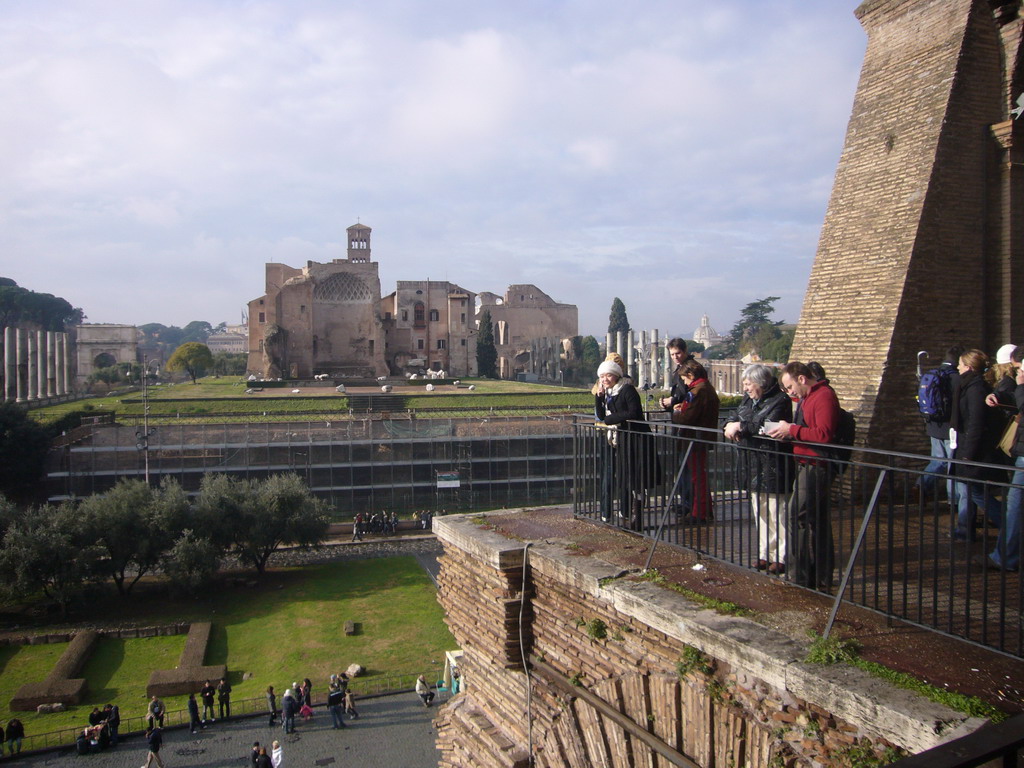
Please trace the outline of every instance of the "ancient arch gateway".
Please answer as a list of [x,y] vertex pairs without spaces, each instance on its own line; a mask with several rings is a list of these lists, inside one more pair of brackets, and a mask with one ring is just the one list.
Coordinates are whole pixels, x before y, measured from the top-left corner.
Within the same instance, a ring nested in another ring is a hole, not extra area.
[[867,0],[855,10],[869,41],[831,197],[794,342],[792,359],[822,361],[845,406],[857,413],[861,439],[878,448],[920,449],[927,443],[914,403],[916,354],[926,349],[929,363],[937,365],[945,348],[956,341],[992,352],[1003,343],[1024,343],[1024,244],[1022,226],[1024,195],[1024,124],[1010,114],[1023,90],[1020,3],[1006,0]]

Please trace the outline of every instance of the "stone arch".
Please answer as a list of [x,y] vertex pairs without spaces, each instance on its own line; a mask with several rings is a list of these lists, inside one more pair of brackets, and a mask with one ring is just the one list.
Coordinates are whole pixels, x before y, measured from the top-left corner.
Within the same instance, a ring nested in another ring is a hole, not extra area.
[[94,369],[106,368],[111,367],[117,364],[117,360],[115,356],[109,352],[100,352],[93,360]]
[[314,300],[325,303],[341,303],[364,302],[372,300],[372,294],[366,283],[358,276],[346,273],[336,273],[317,283],[314,289],[313,296]]

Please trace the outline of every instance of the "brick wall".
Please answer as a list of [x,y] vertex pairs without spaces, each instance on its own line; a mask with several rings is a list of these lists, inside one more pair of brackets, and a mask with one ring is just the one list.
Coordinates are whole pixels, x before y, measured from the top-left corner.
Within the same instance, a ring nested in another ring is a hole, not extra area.
[[464,768],[526,768],[531,740],[537,766],[664,766],[676,764],[660,754],[685,755],[702,765],[771,766],[837,764],[852,745],[867,746],[879,753],[890,746],[916,752],[978,727],[981,723],[880,682],[854,668],[813,666],[802,662],[806,647],[755,622],[699,608],[671,590],[623,577],[615,567],[553,543],[536,542],[529,550],[522,628],[525,654],[533,659],[530,705],[519,645],[524,544],[490,531],[479,517],[449,516],[435,519],[434,528],[445,550],[437,583],[449,626],[464,653],[460,667],[465,689],[442,708],[437,720],[441,765]]
[[880,448],[920,449],[928,446],[914,400],[916,352],[927,349],[931,366],[939,364],[945,348],[957,341],[993,352],[1013,332],[1006,280],[1009,255],[1002,232],[1007,185],[1001,175],[1003,152],[991,129],[1007,117],[1007,99],[1002,62],[1006,46],[1017,38],[1003,33],[985,0],[868,0],[856,11],[869,39],[852,112],[795,339],[792,359],[819,360],[825,367],[845,406],[857,414],[861,440]]

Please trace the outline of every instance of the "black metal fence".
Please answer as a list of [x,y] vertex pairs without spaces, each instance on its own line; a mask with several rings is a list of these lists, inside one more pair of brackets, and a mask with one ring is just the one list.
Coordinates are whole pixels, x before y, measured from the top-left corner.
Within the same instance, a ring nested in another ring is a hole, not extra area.
[[743,567],[760,570],[899,619],[1019,657],[1024,656],[1024,595],[1018,571],[995,569],[992,556],[1004,559],[1021,543],[1019,516],[1022,487],[1011,485],[1011,467],[987,465],[1001,479],[966,484],[950,480],[945,466],[926,472],[931,457],[858,448],[843,459],[831,448],[819,447],[831,454],[816,467],[798,462],[781,443],[765,440],[754,446],[726,442],[718,430],[688,428],[686,434],[666,421],[649,422],[650,432],[601,428],[589,417],[578,417],[574,425],[574,514],[630,529]]

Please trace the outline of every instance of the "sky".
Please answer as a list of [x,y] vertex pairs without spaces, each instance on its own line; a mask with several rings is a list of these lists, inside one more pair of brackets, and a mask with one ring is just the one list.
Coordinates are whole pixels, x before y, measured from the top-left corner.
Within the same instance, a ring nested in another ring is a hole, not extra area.
[[604,337],[612,300],[621,297],[632,326],[690,337],[705,312],[719,332],[728,332],[748,302],[778,295],[775,319],[797,321],[843,140],[867,38],[853,14],[857,0],[640,0],[419,0],[253,0],[1,0],[0,19],[0,274],[29,289],[61,296],[84,310],[88,322],[183,325],[193,320],[238,322],[248,301],[263,294],[266,261],[298,266],[346,257],[345,229],[358,221],[370,227],[384,295],[393,291],[397,280],[448,280],[472,291],[503,294],[510,284],[533,283],[557,301],[579,305],[580,333]]

